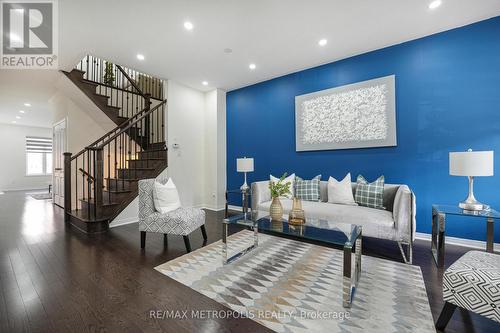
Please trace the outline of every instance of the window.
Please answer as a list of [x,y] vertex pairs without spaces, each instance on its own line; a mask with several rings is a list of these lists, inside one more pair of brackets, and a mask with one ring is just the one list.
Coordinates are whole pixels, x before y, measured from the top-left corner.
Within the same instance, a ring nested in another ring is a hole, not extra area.
[[26,174],[30,176],[33,175],[48,175],[52,174],[52,139],[50,138],[26,137]]

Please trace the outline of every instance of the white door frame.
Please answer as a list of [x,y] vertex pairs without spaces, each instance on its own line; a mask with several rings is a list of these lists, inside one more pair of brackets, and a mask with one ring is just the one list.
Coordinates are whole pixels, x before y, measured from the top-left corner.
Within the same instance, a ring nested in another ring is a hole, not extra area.
[[[55,128],[61,124],[63,123],[65,124],[64,143],[64,148],[62,153],[66,152],[68,148],[68,137],[67,133],[68,129],[68,119],[69,118],[65,117],[64,118],[54,123],[53,123],[52,127],[53,145],[54,148],[55,144]],[[55,158],[56,160],[56,154],[53,153],[52,156],[53,160],[52,181],[52,198],[53,204],[55,204],[63,208],[60,204],[56,203],[55,197],[56,185],[55,178],[56,172],[55,168],[56,168]],[[63,167],[63,173],[64,171],[64,165]]]

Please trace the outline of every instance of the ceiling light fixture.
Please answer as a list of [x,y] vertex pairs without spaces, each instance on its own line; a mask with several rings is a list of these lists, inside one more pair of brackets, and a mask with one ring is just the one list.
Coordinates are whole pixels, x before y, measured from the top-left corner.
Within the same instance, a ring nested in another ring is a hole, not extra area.
[[19,116],[14,117],[17,119],[21,119],[21,117]]
[[142,61],[143,60],[145,59],[144,55],[142,54],[137,54],[137,59]]
[[207,86],[208,84],[208,82],[207,81],[203,81],[202,84],[202,85]]
[[255,70],[256,69],[256,65],[254,63],[250,63],[252,64],[249,64],[249,69],[251,70]]
[[194,28],[193,24],[189,21],[185,21],[187,22],[184,22],[184,28],[189,31],[193,29]]
[[322,39],[318,41],[319,46],[325,46],[327,43],[327,39]]
[[432,1],[429,5],[429,9],[433,10],[434,9],[438,8],[442,3],[442,1],[440,0],[436,0]]
[[23,110],[21,110],[18,112],[24,114],[26,112]]
[[29,107],[31,107],[31,104],[29,103],[24,103],[24,106]]

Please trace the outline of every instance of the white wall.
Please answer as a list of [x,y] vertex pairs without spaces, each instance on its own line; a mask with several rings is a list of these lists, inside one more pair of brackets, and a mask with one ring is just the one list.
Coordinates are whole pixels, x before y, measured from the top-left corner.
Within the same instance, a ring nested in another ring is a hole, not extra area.
[[[167,105],[166,112],[167,125],[165,129],[166,133],[168,150],[168,169],[158,178],[165,178],[167,175],[173,179],[178,189],[182,206],[187,207],[201,207],[216,210],[223,209],[225,204],[226,170],[226,109],[225,105],[226,93],[221,90],[215,90],[205,93],[185,86],[173,81],[169,80],[166,86]],[[136,199],[109,225],[112,227],[138,221],[138,200]],[[178,144],[178,148],[174,148],[174,144]]]
[[204,136],[205,146],[205,157],[204,166],[205,174],[204,207],[214,210],[219,210],[224,208],[225,200],[226,176],[226,118],[225,105],[226,93],[218,89],[205,93],[205,132]]
[[0,124],[0,142],[3,142],[0,146],[0,156],[2,156],[2,162],[0,165],[0,191],[11,190],[42,189],[48,189],[48,184],[52,182],[52,176],[26,176],[26,155],[25,140],[26,136],[32,136],[52,138],[52,129],[48,128],[20,126],[5,124]]
[[[173,178],[174,182],[177,186],[180,196],[181,204],[185,206],[201,206],[204,204],[205,174],[204,170],[205,150],[205,95],[204,93],[169,80],[168,82],[167,103],[168,103],[167,134],[169,176]],[[174,148],[174,144],[178,144],[178,148]]]

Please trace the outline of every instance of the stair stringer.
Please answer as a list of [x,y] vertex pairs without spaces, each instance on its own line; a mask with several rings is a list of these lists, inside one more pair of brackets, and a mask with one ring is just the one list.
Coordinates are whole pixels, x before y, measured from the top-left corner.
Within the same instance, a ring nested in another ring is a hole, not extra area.
[[[110,222],[109,226],[110,228],[132,223],[138,223],[138,204],[139,200],[137,195],[114,219]],[[168,166],[156,177],[156,181],[157,180],[163,183],[168,179]]]

